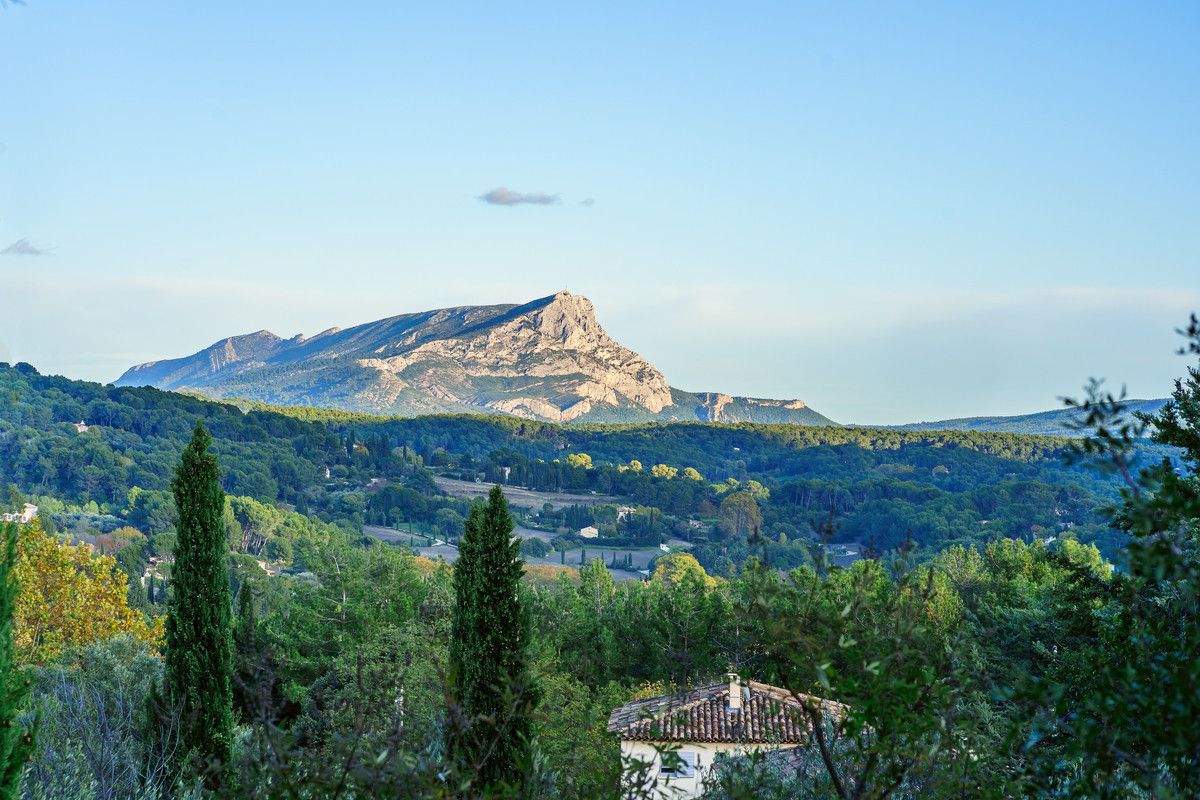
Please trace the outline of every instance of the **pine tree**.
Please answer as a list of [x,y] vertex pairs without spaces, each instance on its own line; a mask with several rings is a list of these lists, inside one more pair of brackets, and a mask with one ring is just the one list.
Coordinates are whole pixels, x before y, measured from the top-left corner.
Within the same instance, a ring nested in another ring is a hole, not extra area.
[[5,524],[0,528],[3,559],[0,563],[0,800],[15,800],[21,797],[21,783],[34,743],[34,732],[19,725],[19,710],[30,691],[30,680],[16,664],[12,629],[18,589],[14,574],[17,549],[17,524]]
[[231,598],[229,580],[229,557],[223,522],[224,500],[216,457],[208,452],[211,438],[199,422],[184,452],[172,483],[179,523],[173,575],[173,591],[168,610],[164,686],[166,701],[178,708],[182,716],[182,749],[197,761],[210,786],[219,783],[218,772],[205,768],[229,763],[232,731],[231,638]]
[[537,700],[529,680],[527,647],[530,639],[530,615],[522,601],[520,583],[524,568],[517,542],[512,539],[513,523],[506,499],[498,485],[492,489],[486,504],[475,504],[465,525],[454,570],[455,604],[449,662],[456,698],[472,728],[454,741],[455,758],[460,767],[477,772],[481,787],[521,785],[530,760],[533,708]]

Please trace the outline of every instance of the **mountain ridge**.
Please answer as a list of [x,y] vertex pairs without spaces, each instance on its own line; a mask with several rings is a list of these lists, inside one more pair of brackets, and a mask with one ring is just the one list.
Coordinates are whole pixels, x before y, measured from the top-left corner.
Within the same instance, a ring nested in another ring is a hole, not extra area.
[[[887,426],[892,429],[915,431],[950,430],[970,430],[986,432],[1030,434],[1057,436],[1075,436],[1083,434],[1072,425],[1080,421],[1081,415],[1077,409],[1064,407],[1045,411],[1016,415],[964,417],[937,421],[909,423]],[[1128,412],[1156,413],[1167,402],[1166,398],[1153,399],[1128,399],[1121,401],[1123,411]],[[863,427],[881,427],[864,425]]]
[[715,392],[689,392],[670,386],[665,376],[645,358],[615,341],[598,322],[590,300],[564,291],[525,303],[451,307],[397,315],[343,329],[330,328],[310,338],[299,335],[287,339],[265,330],[222,339],[190,356],[136,364],[115,381],[115,385],[151,385],[161,389],[191,391],[215,398],[241,397],[281,405],[301,405],[400,415],[466,412],[500,413],[558,422],[714,421],[789,422],[820,425],[836,424],[801,401],[738,397]]

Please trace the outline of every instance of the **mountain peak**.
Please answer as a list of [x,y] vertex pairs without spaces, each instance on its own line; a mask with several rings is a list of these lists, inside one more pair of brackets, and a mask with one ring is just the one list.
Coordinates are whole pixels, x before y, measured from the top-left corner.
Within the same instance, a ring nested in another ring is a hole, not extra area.
[[537,325],[543,335],[571,349],[580,349],[601,340],[608,342],[612,341],[596,320],[594,305],[585,297],[571,294],[565,290],[557,293],[551,297],[549,302],[536,312]]
[[165,389],[187,389],[218,397],[240,397],[284,405],[296,404],[405,415],[425,413],[487,411],[565,422],[584,418],[600,421],[667,419],[734,421],[745,419],[780,421],[829,422],[813,411],[772,401],[742,402],[740,398],[706,399],[672,389],[661,372],[640,355],[615,341],[599,323],[591,300],[564,290],[520,305],[462,306],[400,315],[344,329],[332,328],[310,338],[299,336],[284,340],[267,330],[223,340],[191,356],[135,366],[118,379],[117,385],[152,385]]

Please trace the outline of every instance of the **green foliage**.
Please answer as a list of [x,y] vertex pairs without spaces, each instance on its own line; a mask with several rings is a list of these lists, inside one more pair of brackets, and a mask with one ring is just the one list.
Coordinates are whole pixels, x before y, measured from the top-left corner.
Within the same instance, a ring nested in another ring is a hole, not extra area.
[[[240,725],[225,758],[227,780],[209,796],[260,798],[439,797],[620,798],[618,744],[605,730],[607,712],[624,701],[718,680],[729,668],[804,696],[814,738],[787,757],[728,759],[708,787],[710,797],[1188,797],[1196,795],[1197,634],[1200,378],[1193,369],[1153,423],[1150,447],[1113,398],[1097,394],[1081,412],[1104,429],[1092,439],[755,425],[562,426],[505,418],[439,417],[408,420],[215,404],[152,390],[112,389],[0,367],[0,484],[12,483],[75,536],[101,536],[130,576],[174,549],[175,571],[157,562],[175,628],[166,652],[168,697],[195,704],[200,690],[222,692],[222,675],[236,687]],[[29,797],[146,796],[180,790],[180,756],[198,747],[189,713],[148,730],[137,712],[160,679],[161,661],[117,638],[38,669],[33,707],[45,720],[25,789]],[[538,502],[521,523],[543,529],[597,526],[606,560],[617,542],[687,540],[654,560],[649,581],[580,553],[581,568],[523,581],[520,554],[540,547],[509,540],[514,523],[498,487],[485,506],[445,495],[440,476],[490,480],[580,496]],[[457,565],[439,564],[362,535],[362,522],[413,526],[424,535],[461,538]],[[171,496],[168,465],[185,449],[188,416],[204,418],[236,494],[223,500],[212,457],[193,440]],[[867,559],[839,568],[824,555],[840,544],[859,545]],[[182,634],[223,630],[225,644],[193,650]],[[171,672],[210,676],[173,690]],[[672,475],[630,465],[694,464]],[[239,594],[237,625],[230,636],[230,582]],[[85,416],[94,425],[85,436],[64,423]],[[127,523],[149,536],[110,535]],[[1083,461],[1063,466],[1058,458],[1072,448]],[[189,651],[211,654],[204,669]]]
[[33,690],[33,706],[43,723],[26,781],[27,796],[52,800],[75,797],[147,798],[166,797],[177,782],[177,762],[173,756],[178,746],[173,718],[168,720],[160,737],[145,726],[147,703],[162,681],[163,662],[145,643],[123,634],[72,652],[69,659],[37,669]]
[[[759,565],[752,570],[751,593],[763,641],[775,643],[766,661],[772,677],[799,697],[835,796],[885,798],[904,785],[934,786],[948,780],[977,792],[979,776],[969,756],[972,746],[971,727],[958,721],[960,705],[971,682],[970,672],[958,657],[959,611],[955,592],[931,570],[913,570],[900,561],[890,571],[877,561],[860,561],[848,570],[832,570],[824,578],[809,568],[793,571],[785,581]],[[833,699],[845,705],[830,705],[817,698]]]
[[592,460],[590,455],[586,453],[573,453],[567,455],[566,460],[567,464],[574,468],[590,469],[592,466]]
[[527,557],[534,558],[544,558],[551,552],[552,548],[545,540],[534,537],[521,540],[520,549],[521,554]]
[[232,631],[233,653],[233,704],[243,720],[252,720],[256,711],[258,675],[264,653],[259,638],[252,586],[244,581],[238,593],[238,614]]
[[191,758],[197,759],[202,770],[223,768],[230,760],[232,743],[231,628],[231,602],[228,561],[229,553],[223,520],[225,496],[220,487],[216,457],[207,451],[211,438],[199,422],[181,460],[172,487],[179,520],[172,596],[167,619],[166,669],[163,689],[168,702],[181,708],[184,748]]
[[812,748],[799,748],[805,752],[798,758],[796,751],[759,752],[743,755],[719,755],[714,763],[714,769],[705,782],[704,800],[823,800],[836,795],[820,757]]
[[739,539],[747,539],[758,531],[762,525],[763,519],[759,507],[752,494],[747,491],[737,491],[727,495],[722,501],[720,507],[720,528],[727,536]]
[[[887,551],[909,539],[929,550],[1008,537],[1031,540],[1061,534],[1067,526],[1080,541],[1097,543],[1111,559],[1127,538],[1094,512],[1105,497],[1116,497],[1112,481],[1058,463],[1068,439],[998,434],[742,424],[557,425],[502,417],[440,415],[410,419],[220,403],[147,388],[107,387],[0,366],[0,478],[24,494],[56,495],[80,510],[52,510],[60,527],[110,530],[128,521],[152,539],[173,531],[175,512],[168,489],[172,468],[188,439],[187,419],[203,419],[224,467],[223,486],[231,496],[249,498],[267,507],[286,503],[302,514],[389,526],[420,522],[444,538],[455,523],[443,509],[465,517],[469,502],[442,496],[425,464],[441,463],[452,474],[541,490],[608,495],[655,513],[615,524],[614,542],[652,545],[676,535],[709,546],[696,551],[708,569],[722,556],[739,564],[751,554],[744,543],[709,536],[720,503],[733,487],[747,491],[759,503],[764,535],[785,531],[792,542],[809,540],[834,512],[837,540]],[[295,540],[243,530],[246,552],[288,562]],[[680,473],[689,480],[662,480],[641,464],[692,464]],[[808,551],[800,545],[771,554],[785,567],[803,563]],[[1138,454],[1169,452],[1165,447],[1140,443]],[[84,418],[92,428],[80,435],[70,423]],[[706,521],[700,531],[688,527],[688,519]]]
[[675,477],[678,473],[678,468],[665,464],[655,464],[651,470],[652,477],[669,480]]
[[[1060,607],[1060,622],[1088,632],[1088,640],[1072,655],[1078,669],[1053,673],[1025,694],[1031,702],[1054,709],[1036,717],[1026,745],[1033,782],[1040,790],[1081,797],[1149,796],[1167,798],[1195,797],[1200,790],[1200,734],[1190,721],[1200,715],[1200,541],[1200,482],[1194,470],[1200,466],[1200,368],[1189,366],[1186,378],[1177,382],[1171,398],[1157,414],[1143,414],[1132,420],[1123,415],[1122,402],[1092,382],[1087,400],[1078,405],[1092,433],[1074,448],[1075,457],[1096,462],[1125,481],[1120,500],[1112,509],[1113,522],[1132,537],[1121,570],[1108,577],[1095,575],[1095,570],[1064,564],[1071,572],[1066,589],[1071,602]],[[1184,473],[1167,460],[1134,472],[1136,443],[1148,423],[1155,441],[1181,448],[1192,472]],[[1193,316],[1187,329],[1185,354],[1200,355],[1200,322]],[[1065,762],[1072,767],[1065,776],[1059,765]]]
[[628,693],[621,685],[613,683],[592,687],[551,663],[538,670],[538,687],[544,712],[538,715],[537,738],[540,754],[553,772],[557,796],[575,798],[596,798],[613,797],[620,785],[621,759],[619,742],[607,732],[606,725],[611,710],[625,701]]
[[20,796],[22,780],[29,756],[34,747],[34,727],[26,724],[18,717],[29,693],[29,677],[16,661],[13,624],[15,615],[18,587],[15,576],[18,532],[16,523],[0,524],[0,545],[2,549],[0,561],[0,800],[15,800]]
[[465,527],[454,572],[455,605],[450,650],[451,679],[455,696],[470,727],[454,742],[454,756],[460,765],[475,764],[483,786],[523,784],[531,764],[532,726],[531,711],[538,700],[529,680],[527,655],[530,633],[530,615],[521,597],[520,584],[524,564],[519,555],[519,545],[511,540],[513,525],[507,501],[498,485],[491,490],[487,503],[474,505]]

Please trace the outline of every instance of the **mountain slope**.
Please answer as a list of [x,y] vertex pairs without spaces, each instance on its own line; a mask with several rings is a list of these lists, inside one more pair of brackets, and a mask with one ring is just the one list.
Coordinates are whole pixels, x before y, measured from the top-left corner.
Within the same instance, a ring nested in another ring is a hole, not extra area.
[[468,306],[402,315],[341,330],[333,328],[315,336],[284,339],[266,331],[225,339],[191,356],[134,366],[117,380],[116,385],[150,385],[165,389],[194,391],[213,397],[241,397],[281,405],[303,405],[399,415],[487,411],[560,422],[680,420],[788,422],[834,424],[801,402],[738,398],[712,393],[690,393],[670,387],[664,375],[641,356],[617,343],[596,321],[593,305],[587,298],[562,292],[521,305]]
[[[1063,408],[1054,410],[1014,416],[971,417],[929,422],[911,423],[892,427],[899,429],[924,431],[933,430],[973,430],[978,431],[1063,436],[1080,435],[1071,425],[1080,419],[1077,409]],[[1155,413],[1164,405],[1166,399],[1153,399],[1149,400],[1131,399],[1124,401],[1124,410],[1130,413],[1134,412]]]

